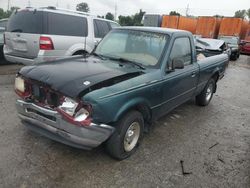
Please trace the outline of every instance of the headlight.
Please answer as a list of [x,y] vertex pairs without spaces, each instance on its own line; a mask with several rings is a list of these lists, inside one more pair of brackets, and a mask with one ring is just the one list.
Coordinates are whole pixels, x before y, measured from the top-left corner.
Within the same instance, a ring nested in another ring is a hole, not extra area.
[[90,105],[83,104],[82,102],[79,103],[72,99],[67,97],[64,97],[62,102],[60,106],[58,108],[58,112],[60,112],[63,116],[65,119],[74,124],[79,125],[87,126],[90,125],[91,121],[90,116],[91,109],[92,109]]
[[16,77],[15,82],[15,89],[23,93],[25,92],[25,83],[24,79],[23,79],[20,77]]
[[65,97],[63,103],[59,106],[59,110],[60,109],[67,113],[68,115],[73,116],[78,105],[78,103],[74,101],[74,100],[67,97]]
[[17,76],[15,80],[15,91],[20,97],[26,99],[24,98],[28,98],[31,94],[31,90],[30,86],[22,77],[18,76]]

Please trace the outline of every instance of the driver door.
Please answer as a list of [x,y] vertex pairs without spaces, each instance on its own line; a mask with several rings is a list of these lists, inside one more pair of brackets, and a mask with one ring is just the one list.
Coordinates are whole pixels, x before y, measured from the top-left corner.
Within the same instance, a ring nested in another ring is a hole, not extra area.
[[[176,38],[174,42],[166,68],[165,74],[163,78],[163,89],[162,87],[163,94],[163,98],[164,102],[162,106],[162,113],[166,113],[183,103],[192,98],[194,94],[198,80],[199,70],[198,64],[195,62],[193,62],[192,55],[192,51],[191,47],[190,38],[186,37],[182,37],[180,38]],[[172,65],[175,59],[181,60],[184,64],[184,67],[176,69]]]

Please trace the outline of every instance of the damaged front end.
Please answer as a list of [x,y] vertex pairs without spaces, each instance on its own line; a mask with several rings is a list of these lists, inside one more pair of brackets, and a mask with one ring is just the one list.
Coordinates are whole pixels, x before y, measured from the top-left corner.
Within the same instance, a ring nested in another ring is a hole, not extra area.
[[21,99],[17,100],[16,104],[19,115],[22,121],[26,126],[34,131],[57,141],[79,148],[88,149],[96,147],[109,138],[109,136],[114,132],[114,128],[108,125],[94,123],[91,118],[92,110],[91,105],[77,99],[73,99],[53,90],[48,86],[33,80],[25,79],[20,75],[17,75],[15,82],[15,91]]

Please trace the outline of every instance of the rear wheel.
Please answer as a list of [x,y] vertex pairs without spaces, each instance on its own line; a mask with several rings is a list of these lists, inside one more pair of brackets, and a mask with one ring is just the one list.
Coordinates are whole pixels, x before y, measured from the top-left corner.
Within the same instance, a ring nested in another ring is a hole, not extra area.
[[111,137],[106,143],[106,151],[113,157],[119,160],[125,159],[126,158],[132,155],[136,150],[143,136],[144,122],[143,117],[140,112],[136,111],[131,111],[125,115],[122,119],[117,122],[116,126],[116,130]]
[[238,59],[240,56],[240,52],[238,52],[237,57]]
[[201,93],[197,96],[196,97],[196,103],[201,106],[207,106],[211,100],[213,96],[213,94],[215,90],[216,84],[214,79],[210,79],[207,84],[206,86]]
[[85,51],[81,50],[76,52],[71,56],[80,55],[85,55],[89,54]]

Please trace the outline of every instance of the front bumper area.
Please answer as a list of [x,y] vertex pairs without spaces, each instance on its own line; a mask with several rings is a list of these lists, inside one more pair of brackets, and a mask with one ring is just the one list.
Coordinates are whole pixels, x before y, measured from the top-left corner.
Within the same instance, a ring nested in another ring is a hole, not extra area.
[[108,125],[91,123],[91,125],[89,126],[80,127],[70,123],[63,119],[61,115],[56,111],[44,108],[37,105],[33,103],[29,103],[22,100],[17,100],[16,103],[18,114],[23,124],[33,131],[41,134],[56,141],[78,148],[85,149],[91,149],[96,147],[102,143],[110,137],[114,130],[114,127]]

